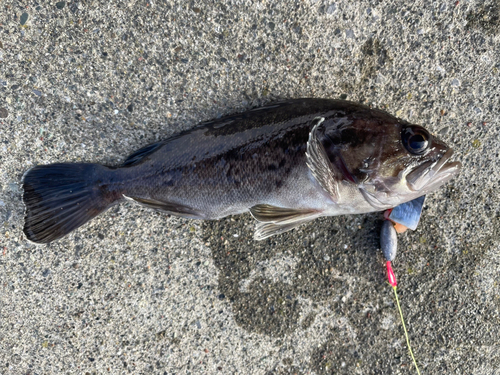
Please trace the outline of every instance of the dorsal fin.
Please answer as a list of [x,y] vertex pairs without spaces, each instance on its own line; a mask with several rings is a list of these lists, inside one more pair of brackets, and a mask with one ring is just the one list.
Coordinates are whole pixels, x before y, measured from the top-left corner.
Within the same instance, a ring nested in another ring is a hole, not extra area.
[[127,157],[127,158],[122,165],[122,167],[127,167],[135,165],[139,163],[144,160],[144,158],[153,153],[165,143],[164,141],[160,141],[146,146],[136,151]]

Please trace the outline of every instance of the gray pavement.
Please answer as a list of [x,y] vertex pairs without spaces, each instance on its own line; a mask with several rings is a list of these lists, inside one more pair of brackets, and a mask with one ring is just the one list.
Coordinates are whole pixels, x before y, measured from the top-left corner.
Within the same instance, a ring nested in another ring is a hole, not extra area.
[[500,120],[500,6],[498,1],[337,1],[307,0],[290,2],[210,1],[3,1],[0,7],[0,374],[414,374],[391,290],[386,281],[379,247],[380,213],[320,219],[291,232],[257,243],[252,240],[253,221],[248,214],[215,222],[198,222],[169,217],[128,203],[116,207],[64,239],[47,246],[29,244],[22,232],[23,216],[20,181],[24,172],[33,165],[62,161],[89,161],[115,165],[137,148],[210,119],[281,99],[303,97],[345,98],[377,107],[430,129],[452,145],[464,166],[461,176],[427,198],[419,229],[400,235],[400,250],[393,267],[399,279],[400,298],[422,374],[500,375],[500,196]]

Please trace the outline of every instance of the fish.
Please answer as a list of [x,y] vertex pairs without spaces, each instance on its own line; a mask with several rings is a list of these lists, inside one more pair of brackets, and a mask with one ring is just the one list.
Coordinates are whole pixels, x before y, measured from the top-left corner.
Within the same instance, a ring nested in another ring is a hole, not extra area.
[[203,123],[191,129],[146,146],[132,153],[120,166],[107,166],[95,163],[59,163],[36,166],[26,172],[22,181],[25,210],[24,232],[28,240],[37,243],[50,243],[66,235],[116,204],[128,201],[168,214],[190,219],[213,220],[250,211],[257,222],[253,238],[260,240],[290,230],[319,217],[382,211],[434,191],[458,174],[461,168],[460,162],[451,160],[453,150],[423,127],[395,117],[384,111],[345,100],[305,98],[275,103]]

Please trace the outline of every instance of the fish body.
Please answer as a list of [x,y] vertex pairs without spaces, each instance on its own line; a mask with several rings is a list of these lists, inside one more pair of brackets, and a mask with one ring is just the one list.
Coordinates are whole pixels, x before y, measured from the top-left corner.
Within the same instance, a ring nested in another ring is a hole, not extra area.
[[28,171],[24,178],[24,201],[27,208],[24,231],[30,240],[43,243],[58,239],[110,207],[127,199],[170,214],[195,219],[215,219],[250,211],[258,221],[255,238],[261,239],[293,228],[317,217],[378,211],[393,207],[434,190],[454,176],[460,169],[460,163],[449,162],[452,150],[442,142],[432,137],[425,129],[396,118],[385,112],[347,101],[324,99],[296,99],[263,107],[201,124],[195,128],[142,148],[134,153],[119,167],[109,167],[87,163],[69,163],[38,166]]

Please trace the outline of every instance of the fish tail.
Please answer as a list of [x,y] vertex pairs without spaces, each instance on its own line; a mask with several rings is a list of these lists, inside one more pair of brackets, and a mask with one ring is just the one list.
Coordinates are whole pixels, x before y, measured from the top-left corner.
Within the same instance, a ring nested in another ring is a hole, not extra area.
[[116,187],[110,188],[110,184],[104,181],[111,181],[112,169],[97,164],[83,163],[59,163],[47,165],[36,166],[25,173],[23,180],[23,200],[26,207],[24,232],[29,240],[38,243],[47,243],[59,239],[103,212],[113,204],[121,199],[122,195]]

